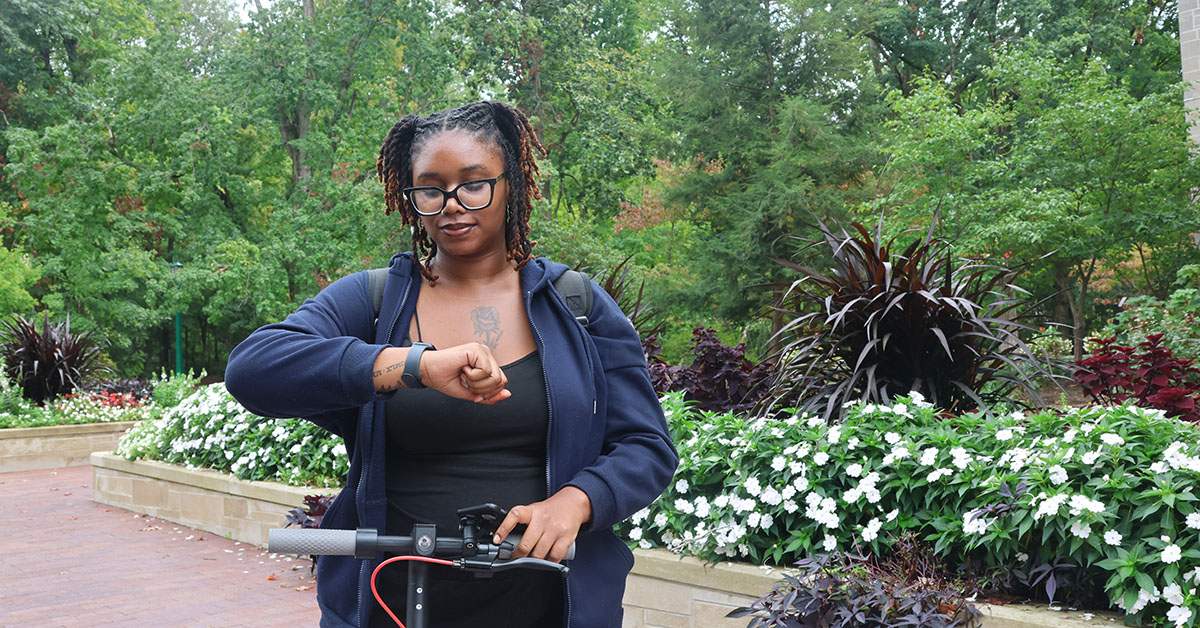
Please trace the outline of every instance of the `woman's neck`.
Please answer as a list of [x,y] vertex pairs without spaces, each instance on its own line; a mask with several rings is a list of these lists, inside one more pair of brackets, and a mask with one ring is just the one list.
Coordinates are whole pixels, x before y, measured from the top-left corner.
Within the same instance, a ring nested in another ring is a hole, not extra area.
[[506,252],[491,253],[477,257],[466,258],[445,256],[440,250],[429,262],[432,273],[438,277],[438,284],[446,283],[455,286],[488,285],[509,279],[514,270],[514,263],[507,258]]

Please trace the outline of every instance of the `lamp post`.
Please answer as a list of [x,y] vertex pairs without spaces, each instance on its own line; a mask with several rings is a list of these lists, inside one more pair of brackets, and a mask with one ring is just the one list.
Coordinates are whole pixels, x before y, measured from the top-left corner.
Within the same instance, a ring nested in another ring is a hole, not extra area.
[[[175,345],[175,372],[178,376],[183,373],[182,338],[181,314],[178,310],[178,301],[174,317]],[[173,281],[177,286],[177,276],[180,269],[183,265],[175,260],[170,266]]]

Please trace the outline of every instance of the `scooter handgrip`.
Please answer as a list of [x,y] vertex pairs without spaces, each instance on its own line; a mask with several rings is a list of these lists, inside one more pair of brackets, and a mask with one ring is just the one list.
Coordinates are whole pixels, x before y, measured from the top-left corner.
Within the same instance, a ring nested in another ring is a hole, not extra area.
[[355,555],[357,531],[353,530],[321,529],[270,529],[268,540],[268,550],[275,553],[292,554],[337,555]]
[[[506,537],[505,542],[511,542],[515,548],[520,543],[523,537],[522,534],[516,533],[511,533]],[[571,560],[575,558],[576,548],[576,544],[572,543],[568,549],[566,554],[562,560]],[[500,560],[507,560],[511,559],[511,552],[500,551]]]

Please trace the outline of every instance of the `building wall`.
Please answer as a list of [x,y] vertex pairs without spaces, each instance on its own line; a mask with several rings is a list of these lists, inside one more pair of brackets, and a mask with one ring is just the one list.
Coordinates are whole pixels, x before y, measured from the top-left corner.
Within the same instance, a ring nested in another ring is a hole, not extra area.
[[1196,113],[1200,108],[1200,0],[1179,0],[1179,20],[1182,74],[1183,82],[1191,84],[1186,91],[1185,104],[1189,110],[1189,119],[1191,123],[1191,137],[1194,142],[1200,143],[1200,119]]

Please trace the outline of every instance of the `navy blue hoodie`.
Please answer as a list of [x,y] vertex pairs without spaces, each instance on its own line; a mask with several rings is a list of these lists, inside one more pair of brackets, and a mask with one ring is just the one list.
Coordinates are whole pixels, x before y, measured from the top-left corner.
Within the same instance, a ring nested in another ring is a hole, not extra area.
[[[670,480],[678,460],[658,399],[650,383],[639,338],[627,318],[605,291],[593,283],[594,305],[587,330],[579,324],[552,285],[567,267],[538,257],[519,272],[524,301],[544,370],[549,414],[546,481],[549,496],[568,484],[584,491],[591,501],[592,519],[580,532],[566,587],[567,628],[619,628],[625,579],[634,562],[631,551],[612,533],[612,526],[656,499]],[[322,527],[340,529],[369,528],[386,530],[384,402],[389,395],[376,393],[371,372],[376,357],[385,347],[399,344],[409,326],[421,284],[411,253],[393,257],[377,323],[364,271],[334,282],[280,323],[260,327],[232,351],[226,371],[226,387],[249,411],[269,417],[304,417],[344,439],[352,460],[346,484],[323,519]],[[370,610],[369,575],[379,561],[329,555],[318,559],[318,602],[322,612],[322,628],[365,627]]]

